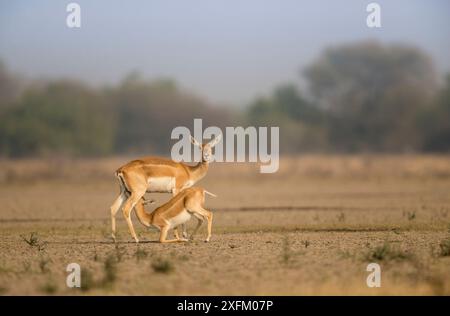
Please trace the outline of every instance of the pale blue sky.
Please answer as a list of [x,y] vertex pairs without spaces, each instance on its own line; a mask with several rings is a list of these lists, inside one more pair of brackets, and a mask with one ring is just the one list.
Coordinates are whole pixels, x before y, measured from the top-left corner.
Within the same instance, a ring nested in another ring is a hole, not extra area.
[[73,1],[81,5],[82,29],[70,29],[66,27],[66,5],[72,1],[52,0],[0,0],[0,57],[11,70],[32,78],[50,78],[71,77],[85,80],[94,85],[113,84],[135,69],[148,78],[167,77],[175,79],[180,85],[197,93],[216,103],[244,104],[258,95],[267,94],[278,84],[289,81],[299,81],[299,70],[317,57],[323,48],[334,44],[372,38],[387,42],[403,42],[421,47],[433,57],[441,74],[450,71],[450,0],[397,0],[376,1],[382,6],[382,29],[369,29],[366,25],[366,5],[372,1],[352,0],[321,0],[311,1],[289,0],[160,0],[156,1],[90,0]]

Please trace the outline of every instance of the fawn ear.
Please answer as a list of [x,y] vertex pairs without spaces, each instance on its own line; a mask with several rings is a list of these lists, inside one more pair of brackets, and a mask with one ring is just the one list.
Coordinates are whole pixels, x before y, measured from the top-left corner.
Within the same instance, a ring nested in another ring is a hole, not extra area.
[[202,146],[195,138],[190,135],[190,140],[193,145],[194,143],[194,145],[199,147],[202,148]]
[[207,144],[211,145],[209,146],[212,147],[213,147],[219,143],[221,139],[222,135],[220,134],[217,136]]

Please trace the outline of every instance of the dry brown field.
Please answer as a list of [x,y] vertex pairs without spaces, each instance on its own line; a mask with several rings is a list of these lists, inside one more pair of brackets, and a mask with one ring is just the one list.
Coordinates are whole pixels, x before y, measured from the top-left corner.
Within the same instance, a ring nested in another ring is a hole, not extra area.
[[[279,173],[260,175],[258,165],[220,163],[212,164],[207,177],[197,184],[216,194],[219,198],[207,198],[206,207],[214,212],[213,235],[209,243],[203,242],[205,227],[201,230],[196,239],[188,243],[157,244],[158,232],[144,228],[133,214],[133,222],[142,242],[134,244],[122,216],[118,213],[118,240],[116,244],[111,240],[109,207],[119,190],[113,171],[130,158],[120,158],[71,160],[65,159],[0,161],[0,293],[4,295],[116,295],[120,294],[165,295],[323,295],[328,294],[361,295],[450,295],[450,157],[405,155],[387,156],[338,156],[309,155],[281,159]],[[81,265],[82,289],[75,289],[66,287],[66,266],[73,262]],[[366,285],[367,265],[373,261],[381,265],[381,288],[370,288]],[[151,195],[160,204],[170,198],[168,194]],[[151,211],[155,206],[149,205],[146,210]]]

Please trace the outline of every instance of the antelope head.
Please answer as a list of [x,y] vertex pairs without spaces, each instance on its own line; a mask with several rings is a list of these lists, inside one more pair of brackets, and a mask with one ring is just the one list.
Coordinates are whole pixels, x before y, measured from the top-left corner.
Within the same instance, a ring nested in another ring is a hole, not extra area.
[[212,157],[212,148],[219,143],[221,139],[221,134],[210,141],[202,144],[197,141],[194,137],[190,136],[191,143],[200,148],[202,155],[202,162],[204,163],[208,163],[211,161]]

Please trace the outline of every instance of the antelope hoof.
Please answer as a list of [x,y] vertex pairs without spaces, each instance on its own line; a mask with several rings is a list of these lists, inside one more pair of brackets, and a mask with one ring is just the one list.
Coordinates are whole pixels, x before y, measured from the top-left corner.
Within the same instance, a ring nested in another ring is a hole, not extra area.
[[205,242],[209,242],[210,241],[210,237],[209,237],[205,239]]
[[187,242],[190,241],[186,238],[182,238],[180,239],[179,240],[179,241],[183,242]]
[[135,241],[138,245],[139,241],[139,240],[136,236],[135,238]]

